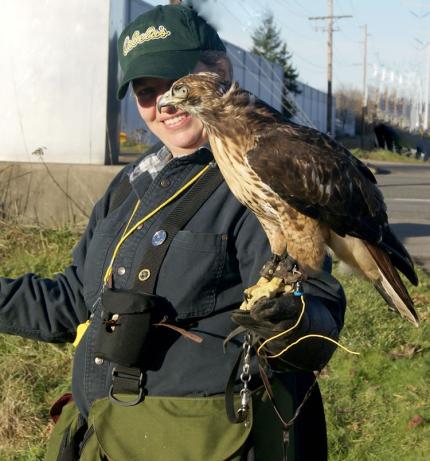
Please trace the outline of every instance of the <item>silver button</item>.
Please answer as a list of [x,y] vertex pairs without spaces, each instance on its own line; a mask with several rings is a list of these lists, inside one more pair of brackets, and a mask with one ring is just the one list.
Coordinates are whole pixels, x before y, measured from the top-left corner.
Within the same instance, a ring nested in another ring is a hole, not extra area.
[[162,244],[163,244],[167,237],[167,234],[165,230],[158,230],[152,237],[152,245],[154,246],[158,246]]
[[118,275],[122,276],[123,275],[127,272],[126,271],[125,267],[122,266],[118,268],[117,271]]
[[104,361],[102,358],[96,357],[95,360],[96,365],[101,365],[105,362]]

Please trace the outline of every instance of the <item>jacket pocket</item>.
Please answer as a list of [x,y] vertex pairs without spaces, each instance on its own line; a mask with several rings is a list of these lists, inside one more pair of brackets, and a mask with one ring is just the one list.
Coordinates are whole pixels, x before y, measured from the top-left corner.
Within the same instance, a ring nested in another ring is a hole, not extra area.
[[222,276],[224,266],[228,239],[226,234],[197,233],[189,231],[178,231],[170,246],[160,270],[156,291],[158,295],[166,297],[174,307],[178,315],[178,319],[207,316],[215,309],[216,295]]

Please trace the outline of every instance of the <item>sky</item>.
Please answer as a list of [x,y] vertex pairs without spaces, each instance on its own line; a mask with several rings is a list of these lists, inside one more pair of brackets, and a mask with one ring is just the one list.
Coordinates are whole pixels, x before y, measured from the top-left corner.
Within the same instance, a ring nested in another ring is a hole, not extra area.
[[[386,81],[390,82],[406,93],[412,92],[418,87],[424,85],[427,68],[427,50],[430,54],[430,1],[400,0],[333,0],[333,15],[350,15],[354,17],[335,20],[334,24],[333,43],[333,87],[363,88],[364,25],[367,24],[368,38],[368,84],[377,86]],[[300,81],[323,91],[327,89],[327,32],[323,30],[327,28],[327,21],[308,20],[312,16],[328,16],[328,0],[205,0],[200,2],[203,14],[216,28],[222,38],[248,50],[252,47],[251,33],[260,25],[266,13],[273,13],[275,23],[281,32],[281,36],[292,55],[292,62],[298,71]],[[151,4],[166,4],[168,1],[145,0]]]

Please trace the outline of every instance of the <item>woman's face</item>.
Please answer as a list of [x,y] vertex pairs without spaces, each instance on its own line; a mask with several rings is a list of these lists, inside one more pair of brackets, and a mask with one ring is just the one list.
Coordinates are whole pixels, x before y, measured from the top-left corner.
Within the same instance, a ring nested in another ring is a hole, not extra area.
[[203,126],[200,120],[186,113],[171,107],[164,107],[160,114],[157,109],[157,104],[158,100],[170,87],[173,81],[150,77],[144,77],[133,81],[133,88],[139,113],[151,132],[156,136],[167,146],[174,156],[180,156],[190,154],[207,142],[207,136]]

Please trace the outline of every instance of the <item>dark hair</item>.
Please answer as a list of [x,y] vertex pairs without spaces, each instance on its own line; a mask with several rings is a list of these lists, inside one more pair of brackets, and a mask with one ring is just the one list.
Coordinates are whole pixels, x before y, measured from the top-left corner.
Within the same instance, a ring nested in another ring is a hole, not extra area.
[[209,70],[221,74],[224,79],[228,81],[231,81],[233,77],[233,68],[230,60],[228,57],[226,52],[217,50],[204,50],[199,58],[199,62],[206,66]]

